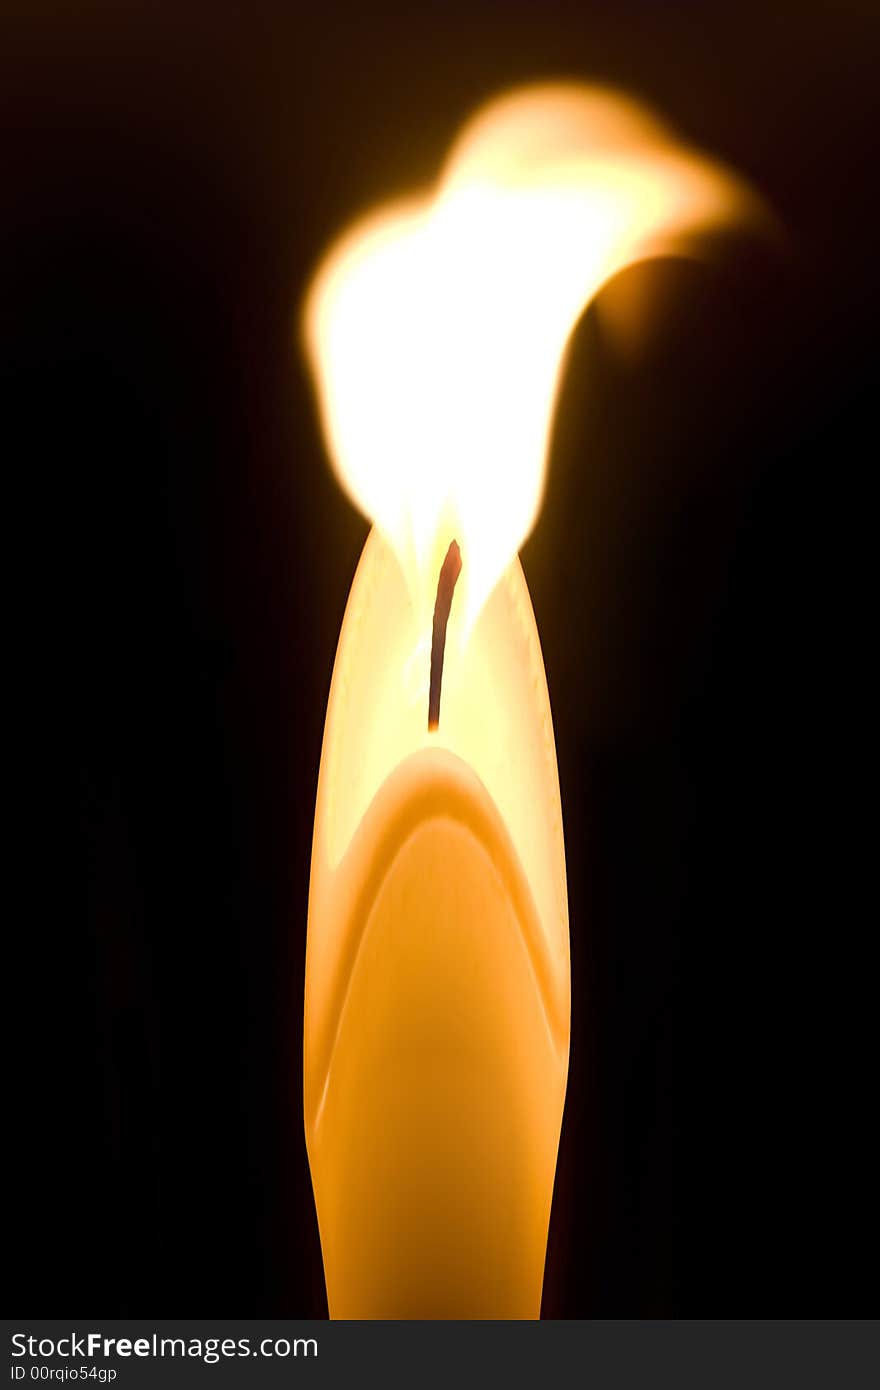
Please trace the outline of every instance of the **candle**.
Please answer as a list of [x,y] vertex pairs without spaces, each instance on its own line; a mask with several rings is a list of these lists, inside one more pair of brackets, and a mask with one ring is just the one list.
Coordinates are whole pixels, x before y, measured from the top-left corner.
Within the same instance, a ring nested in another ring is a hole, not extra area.
[[321,265],[307,299],[305,329],[329,453],[348,493],[374,523],[352,586],[331,683],[317,795],[309,902],[304,1029],[305,1125],[331,1317],[537,1318],[568,1065],[570,997],[569,928],[560,794],[549,699],[537,628],[517,552],[539,510],[555,393],[571,328],[598,287],[628,261],[745,207],[745,194],[729,176],[677,144],[653,117],[611,93],[565,85],[524,89],[493,102],[464,128],[433,195],[382,211],[343,238]]
[[308,1137],[331,1314],[339,1317],[536,1316],[539,1312],[545,1247],[568,1058],[569,977],[566,887],[558,784],[547,690],[536,629],[521,568],[514,563],[487,603],[456,671],[447,660],[438,737],[427,737],[427,702],[416,710],[394,694],[392,674],[403,671],[416,634],[408,592],[392,550],[373,530],[358,569],[343,626],[329,703],[316,812],[309,919],[305,1089]]

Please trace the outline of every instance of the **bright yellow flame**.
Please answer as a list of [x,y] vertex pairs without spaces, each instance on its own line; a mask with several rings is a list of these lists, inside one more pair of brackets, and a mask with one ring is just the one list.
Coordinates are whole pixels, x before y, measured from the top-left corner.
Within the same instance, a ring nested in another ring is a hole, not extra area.
[[429,620],[441,559],[453,535],[462,549],[465,626],[469,630],[486,598],[532,528],[541,501],[553,408],[568,338],[587,304],[607,279],[637,258],[681,247],[683,237],[746,210],[750,197],[733,176],[681,144],[646,110],[614,92],[573,83],[523,88],[493,101],[472,118],[456,141],[435,190],[428,197],[382,209],[345,235],[323,261],[309,290],[304,323],[329,451],[345,490],[390,541],[410,582],[415,608]]

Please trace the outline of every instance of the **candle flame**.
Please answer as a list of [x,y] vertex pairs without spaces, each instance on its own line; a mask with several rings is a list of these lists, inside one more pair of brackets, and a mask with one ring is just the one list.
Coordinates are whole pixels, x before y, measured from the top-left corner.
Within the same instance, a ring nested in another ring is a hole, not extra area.
[[322,261],[308,292],[303,323],[328,449],[341,483],[355,503],[386,535],[408,579],[414,602],[430,619],[440,562],[451,537],[457,536],[462,547],[465,626],[470,629],[485,600],[533,527],[542,497],[553,409],[568,340],[587,304],[610,277],[644,255],[683,249],[695,233],[745,213],[754,201],[736,177],[677,140],[652,113],[618,93],[577,83],[522,88],[490,102],[463,127],[434,189],[425,196],[382,208],[345,234]]

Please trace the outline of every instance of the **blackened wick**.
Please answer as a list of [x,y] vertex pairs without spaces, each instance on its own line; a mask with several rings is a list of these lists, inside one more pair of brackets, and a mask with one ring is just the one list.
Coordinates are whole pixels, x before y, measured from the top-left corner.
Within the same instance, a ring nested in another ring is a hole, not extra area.
[[447,627],[454,589],[462,568],[461,554],[457,541],[453,540],[450,544],[440,571],[433,617],[429,697],[428,730],[433,731],[439,727],[440,700]]

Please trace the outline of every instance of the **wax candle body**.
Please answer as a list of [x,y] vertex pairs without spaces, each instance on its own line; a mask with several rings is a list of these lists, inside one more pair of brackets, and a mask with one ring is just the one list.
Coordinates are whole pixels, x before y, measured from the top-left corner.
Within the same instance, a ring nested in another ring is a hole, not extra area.
[[515,560],[460,651],[446,665],[440,733],[428,734],[420,680],[410,680],[419,638],[404,579],[388,546],[373,532],[353,584],[334,669],[319,780],[310,889],[306,981],[304,1090],[306,1136],[319,1222],[330,1311],[332,1317],[538,1317],[547,1233],[568,1064],[570,985],[564,855],[553,735],[540,647],[521,567]]

